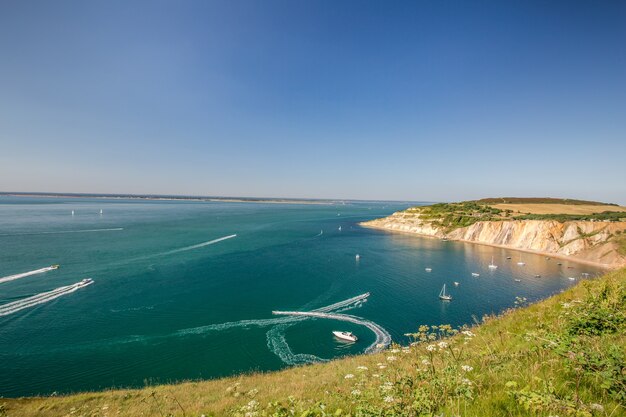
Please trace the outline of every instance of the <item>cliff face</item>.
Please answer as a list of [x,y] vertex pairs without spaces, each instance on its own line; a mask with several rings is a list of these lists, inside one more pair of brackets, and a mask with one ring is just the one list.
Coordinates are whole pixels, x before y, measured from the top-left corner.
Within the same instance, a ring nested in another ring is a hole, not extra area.
[[575,260],[580,260],[599,264],[611,268],[626,266],[626,256],[619,253],[619,245],[617,241],[618,232],[626,230],[626,222],[599,222],[581,221],[561,222],[549,220],[480,221],[466,227],[456,229],[448,233],[429,222],[421,219],[418,213],[397,212],[388,217],[362,223],[363,226],[441,238],[508,247],[518,249],[571,257]]

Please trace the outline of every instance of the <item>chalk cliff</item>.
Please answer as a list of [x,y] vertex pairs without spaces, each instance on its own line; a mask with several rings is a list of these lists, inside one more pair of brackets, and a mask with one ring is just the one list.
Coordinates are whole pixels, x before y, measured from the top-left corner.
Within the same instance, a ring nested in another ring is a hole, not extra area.
[[578,221],[560,222],[552,220],[523,220],[479,221],[469,226],[455,229],[447,233],[438,226],[420,218],[420,213],[398,212],[390,216],[361,223],[362,226],[434,237],[499,246],[522,250],[556,255],[593,263],[610,268],[626,267],[626,256],[620,252],[620,241],[626,228],[626,222],[604,222]]

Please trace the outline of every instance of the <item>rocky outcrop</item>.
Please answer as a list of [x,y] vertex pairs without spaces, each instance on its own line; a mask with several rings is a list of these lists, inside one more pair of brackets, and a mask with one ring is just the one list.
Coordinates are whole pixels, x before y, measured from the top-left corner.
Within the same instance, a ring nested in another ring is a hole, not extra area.
[[458,228],[447,233],[436,225],[420,218],[420,213],[398,212],[388,217],[361,223],[362,226],[448,239],[506,247],[567,257],[611,268],[626,266],[626,256],[620,254],[617,236],[626,229],[626,222],[600,222],[582,221],[560,222],[552,220],[479,221],[467,227]]

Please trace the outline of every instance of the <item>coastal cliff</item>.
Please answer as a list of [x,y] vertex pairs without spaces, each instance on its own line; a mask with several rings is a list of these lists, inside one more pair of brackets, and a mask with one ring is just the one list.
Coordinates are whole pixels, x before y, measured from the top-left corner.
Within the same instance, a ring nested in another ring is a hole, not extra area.
[[626,255],[623,251],[624,240],[626,236],[622,234],[626,227],[626,222],[570,221],[562,222],[554,220],[512,220],[478,221],[466,227],[460,227],[450,230],[424,217],[421,213],[408,210],[395,213],[387,217],[361,223],[362,226],[391,231],[409,233],[432,237],[498,246],[565,257],[580,261],[592,263],[608,268],[618,268],[626,265]]

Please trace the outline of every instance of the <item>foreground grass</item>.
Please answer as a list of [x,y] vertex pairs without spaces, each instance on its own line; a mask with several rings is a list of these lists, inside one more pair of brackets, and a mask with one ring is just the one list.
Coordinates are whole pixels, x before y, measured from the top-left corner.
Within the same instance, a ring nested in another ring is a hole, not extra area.
[[320,416],[324,415],[397,416],[437,415],[452,416],[626,416],[626,268],[593,281],[584,282],[569,290],[537,304],[510,310],[499,317],[484,317],[479,326],[458,331],[447,326],[416,326],[413,346],[396,346],[381,354],[350,357],[328,363],[295,368],[273,373],[248,375],[211,381],[149,387],[138,390],[118,390],[44,398],[0,399],[0,416],[198,416],[202,415],[281,416]]

